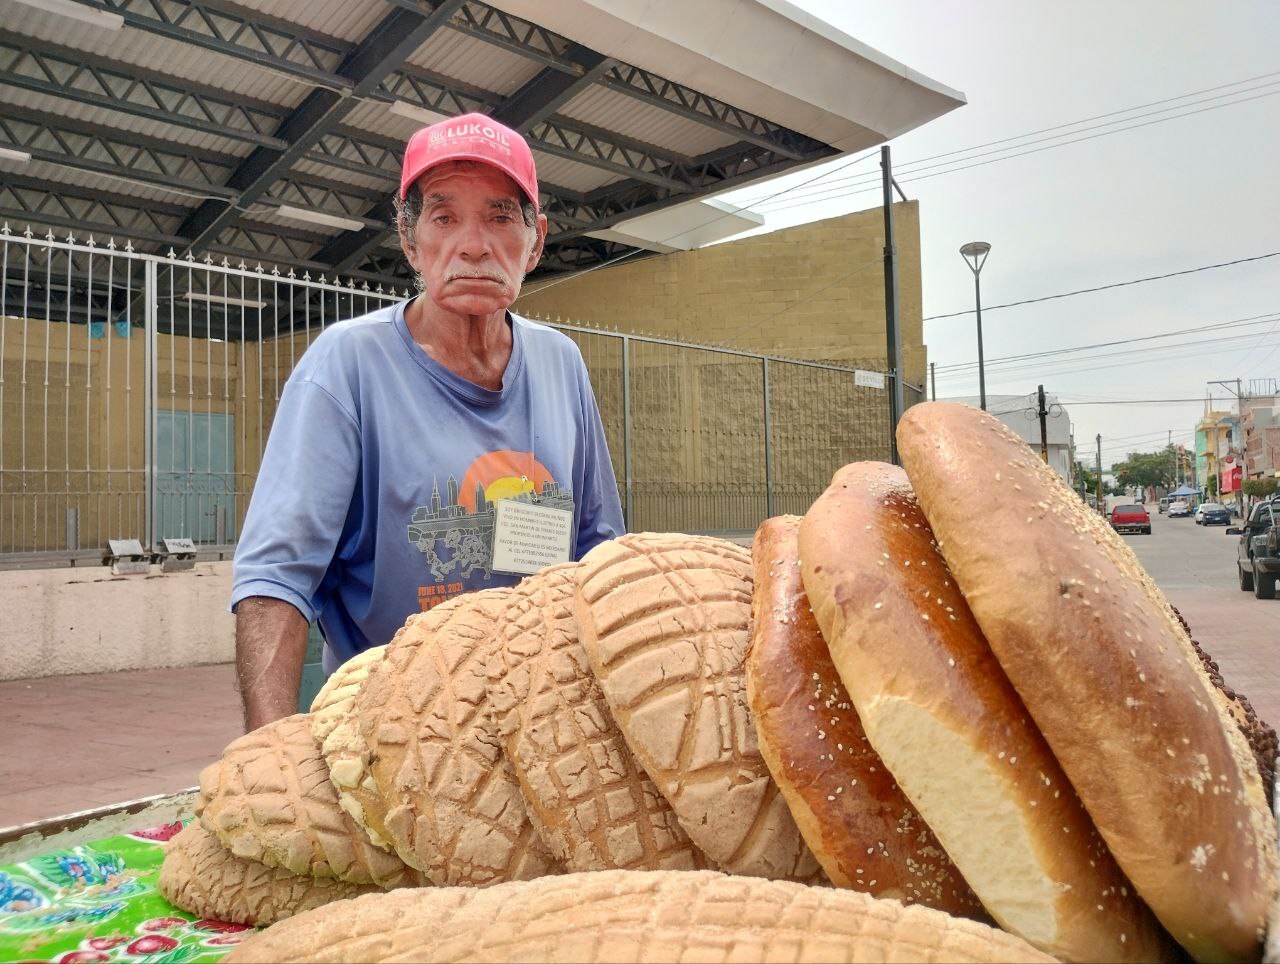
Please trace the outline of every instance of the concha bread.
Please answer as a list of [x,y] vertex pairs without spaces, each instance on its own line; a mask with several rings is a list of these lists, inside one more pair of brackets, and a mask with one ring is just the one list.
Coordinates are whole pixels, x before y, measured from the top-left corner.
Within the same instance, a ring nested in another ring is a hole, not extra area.
[[339,878],[357,884],[371,883],[386,888],[420,884],[422,877],[396,856],[373,847],[365,833],[340,806],[323,757],[312,739],[309,714],[297,714],[260,727],[230,743],[219,760],[202,770],[195,809],[204,827],[215,835],[234,855],[304,875]]
[[579,633],[608,706],[631,750],[670,805],[691,839],[716,864],[729,872],[770,878],[811,879],[820,872],[761,757],[747,705],[743,663],[749,636],[751,577],[749,550],[723,540],[696,536],[645,533],[624,535],[593,548],[578,565],[576,611]]
[[386,805],[384,827],[398,854],[437,885],[485,885],[557,872],[558,866],[531,824],[511,764],[502,753],[488,703],[486,665],[496,639],[497,621],[510,591],[504,588],[464,594],[410,619],[389,645],[382,661],[372,666],[355,702],[362,735],[370,753],[370,773]]
[[995,418],[966,406],[932,402],[910,408],[897,429],[901,456],[946,558],[991,646],[1122,868],[1173,936],[1198,959],[1256,960],[1276,879],[1276,832],[1253,755],[1168,604],[1125,543],[1042,463],[1025,443]]
[[633,758],[606,705],[578,635],[574,606],[576,563],[550,567],[521,581],[512,591],[499,625],[499,639],[489,665],[489,699],[506,756],[514,766],[531,820],[553,855],[570,871],[614,869],[694,869],[707,866],[705,857],[693,846],[666,801]]
[[333,878],[321,878],[294,874],[281,868],[267,866],[235,855],[223,848],[215,836],[194,821],[165,844],[164,859],[156,886],[165,899],[180,909],[204,918],[251,925],[267,925],[332,902],[379,891],[375,886],[353,884]]
[[1150,961],[1162,957],[1161,929],[1129,887],[985,641],[935,545],[902,470],[882,463],[855,463],[840,470],[803,519],[799,539],[802,579],[832,657],[871,743],[991,915],[1006,929],[1051,954],[1072,961]]
[[857,892],[699,871],[603,871],[506,884],[480,892],[446,888],[363,897],[286,921],[240,943],[225,960],[229,963],[285,961],[411,961],[434,962],[493,961],[604,962],[676,961],[1045,962],[1053,960],[1014,936],[975,922]]
[[799,516],[769,518],[756,531],[752,551],[754,577],[752,635],[746,662],[747,692],[762,754],[805,839],[833,884],[909,903],[918,903],[955,915],[988,920],[981,904],[866,738],[865,731],[841,683],[801,582],[798,542]]
[[355,706],[355,698],[371,667],[382,660],[386,647],[378,646],[360,653],[337,668],[314,698],[311,706],[312,736],[325,760],[341,806],[365,832],[374,845],[386,851],[393,850],[384,828],[385,805],[369,771],[370,753],[359,729]]

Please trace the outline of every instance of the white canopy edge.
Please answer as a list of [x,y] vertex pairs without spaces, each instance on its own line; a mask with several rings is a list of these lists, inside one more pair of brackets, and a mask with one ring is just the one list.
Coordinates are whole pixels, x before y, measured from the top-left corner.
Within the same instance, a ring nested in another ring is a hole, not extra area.
[[542,26],[601,53],[646,70],[832,145],[843,154],[864,150],[894,138],[966,103],[964,95],[903,65],[782,0],[512,0],[489,0],[493,6]]

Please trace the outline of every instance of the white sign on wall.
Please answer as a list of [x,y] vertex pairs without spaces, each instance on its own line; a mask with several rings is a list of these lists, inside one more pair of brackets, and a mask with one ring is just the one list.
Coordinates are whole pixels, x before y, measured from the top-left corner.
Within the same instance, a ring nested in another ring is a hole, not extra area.
[[885,385],[885,377],[883,373],[863,370],[856,370],[854,374],[854,380],[855,386],[877,389],[884,389]]

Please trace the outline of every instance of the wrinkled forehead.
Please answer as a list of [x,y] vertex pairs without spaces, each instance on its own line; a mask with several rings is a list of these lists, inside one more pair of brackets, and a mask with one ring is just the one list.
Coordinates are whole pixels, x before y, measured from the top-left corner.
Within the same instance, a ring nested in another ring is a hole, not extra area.
[[525,199],[523,193],[513,178],[494,167],[477,161],[462,160],[446,162],[430,169],[417,179],[414,185],[424,200],[436,200],[440,198],[494,201],[509,201],[517,208]]

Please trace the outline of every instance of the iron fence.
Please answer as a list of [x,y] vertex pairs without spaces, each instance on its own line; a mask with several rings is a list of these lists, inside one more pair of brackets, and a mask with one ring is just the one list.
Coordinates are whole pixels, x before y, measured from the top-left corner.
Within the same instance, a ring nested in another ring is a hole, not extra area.
[[[409,291],[389,291],[244,264],[142,254],[114,243],[13,233],[0,227],[0,565],[44,565],[100,559],[108,539],[135,538],[151,550],[164,538],[187,537],[208,553],[229,553],[235,544],[284,382],[313,339],[329,325],[408,297]],[[888,390],[855,384],[855,369],[549,322],[575,341],[584,356],[599,403],[630,530],[749,531],[770,514],[804,512],[838,467],[852,460],[889,458]],[[923,396],[907,385],[908,403]]]

